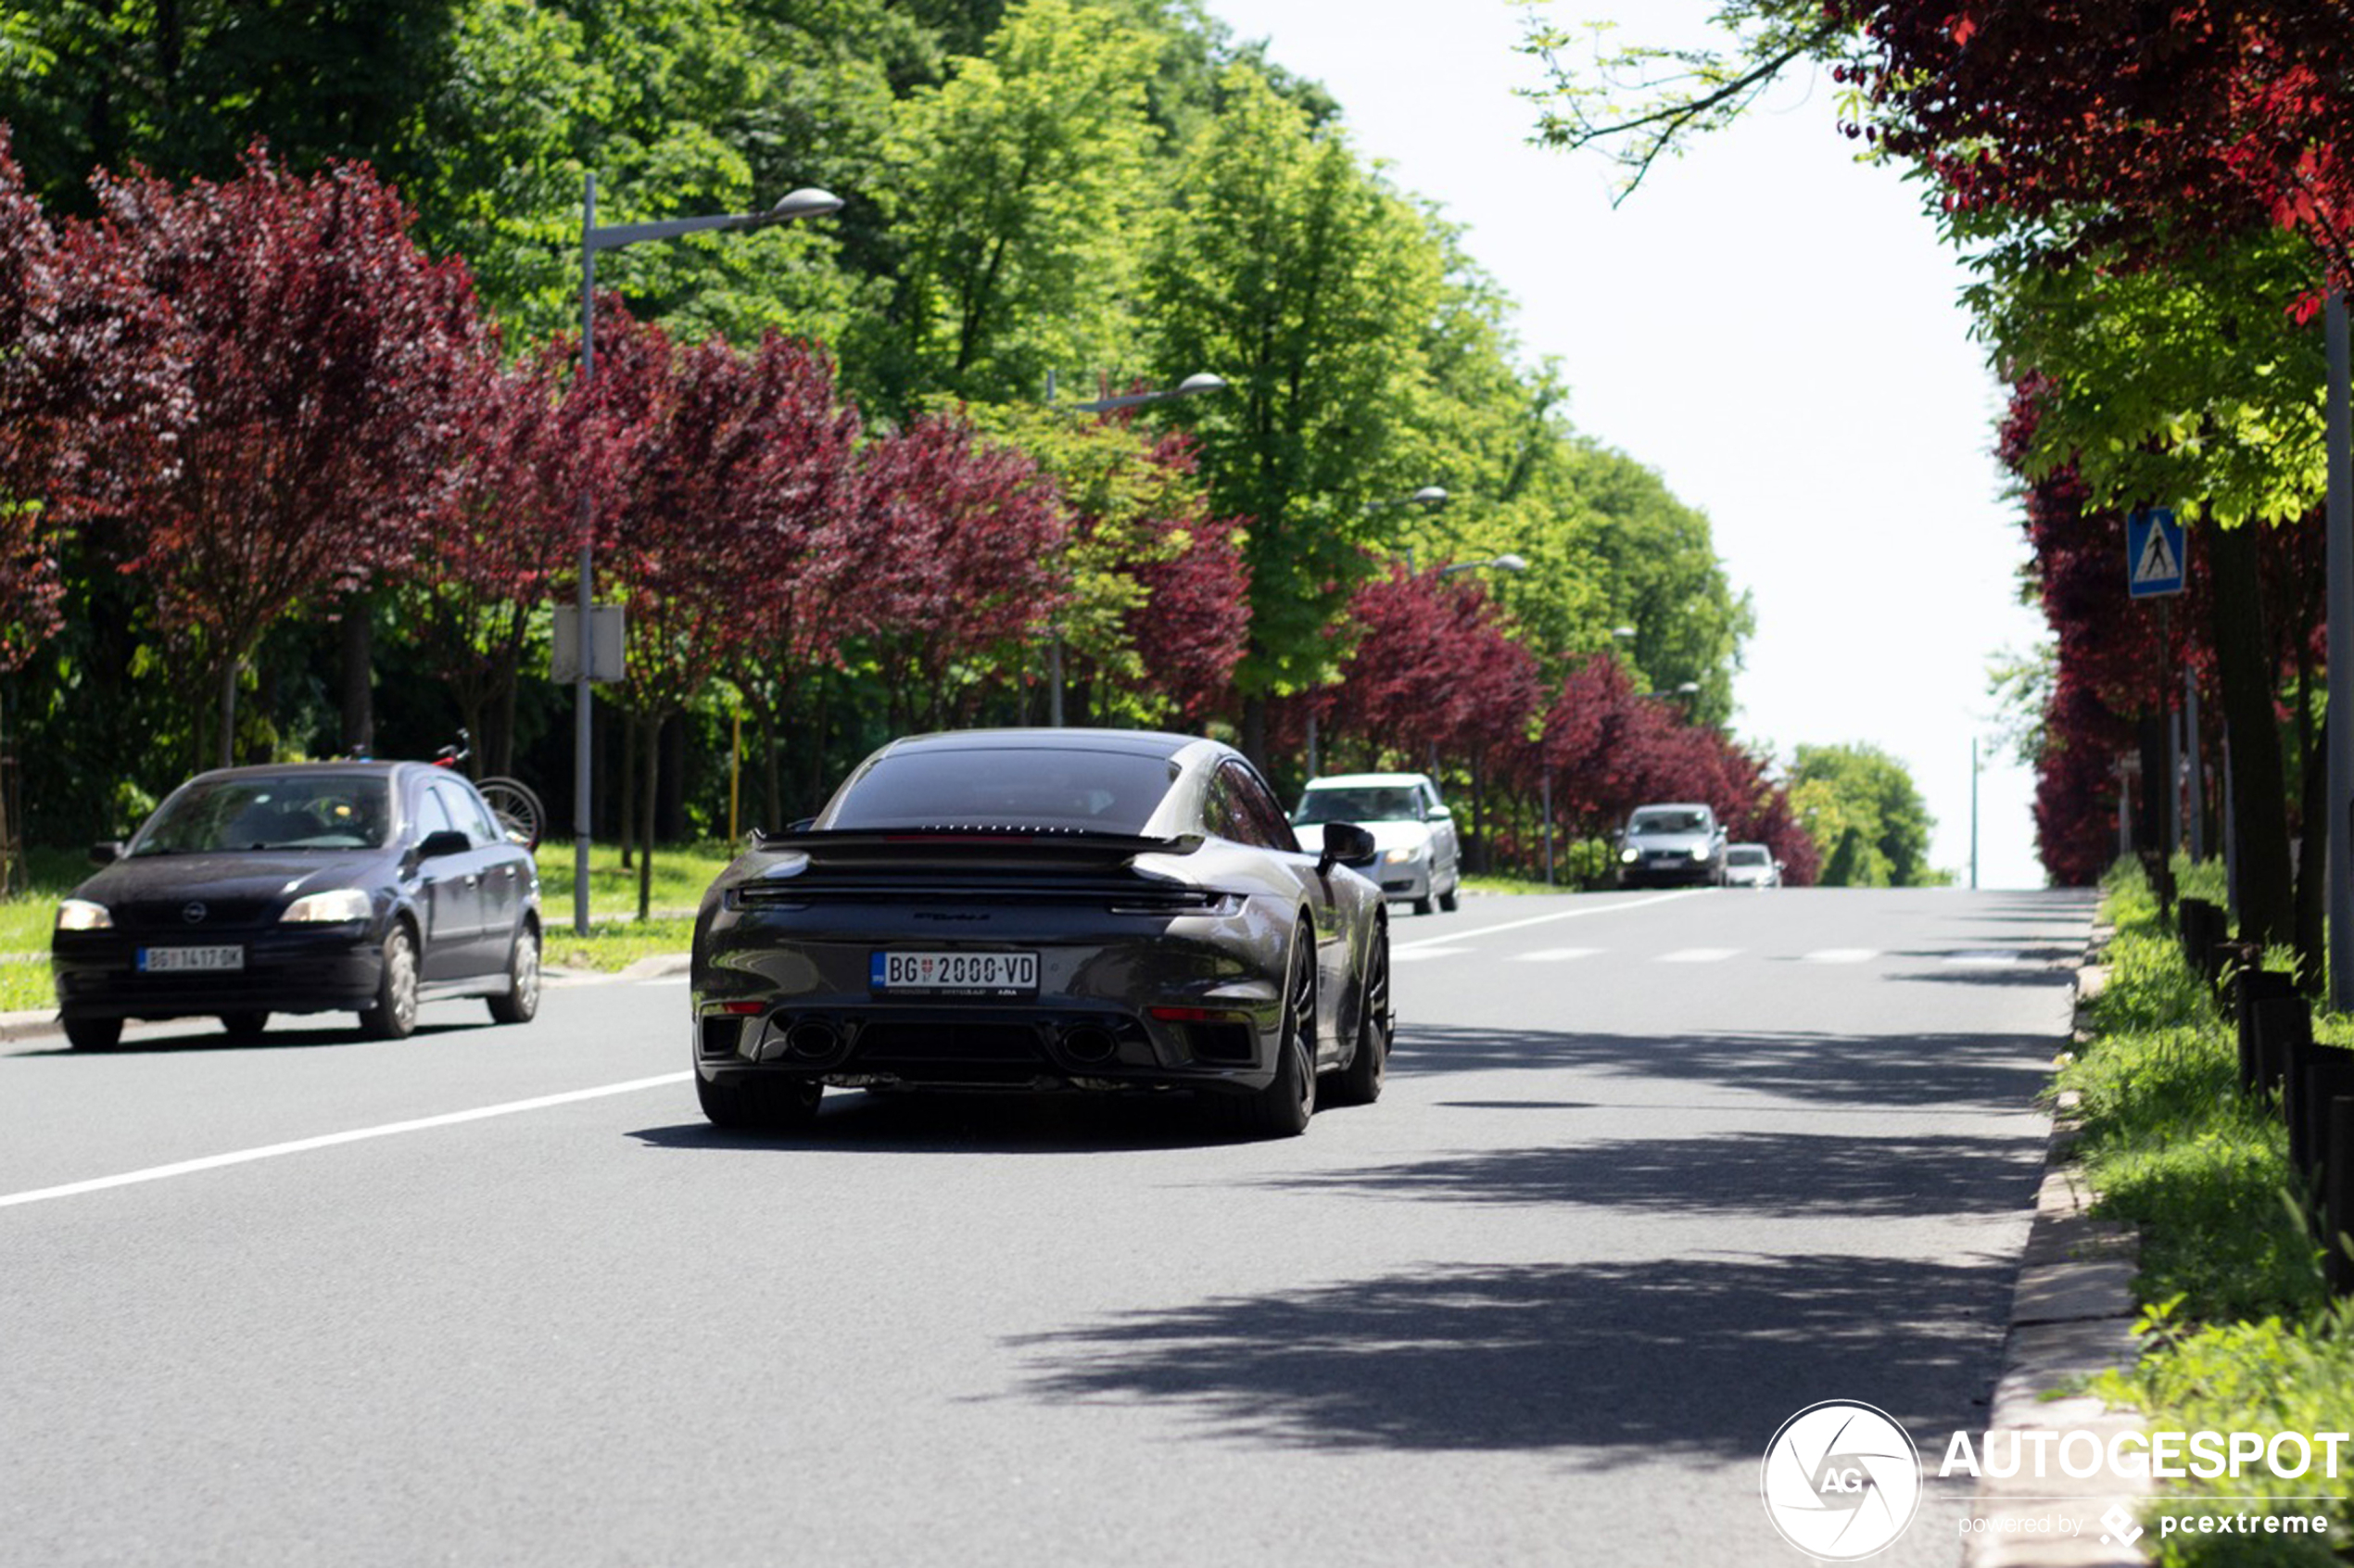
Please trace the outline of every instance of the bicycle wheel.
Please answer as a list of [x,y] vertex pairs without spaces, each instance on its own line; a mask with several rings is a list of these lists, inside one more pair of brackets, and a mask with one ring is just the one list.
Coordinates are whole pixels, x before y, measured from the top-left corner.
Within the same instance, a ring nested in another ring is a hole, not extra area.
[[480,780],[476,787],[509,839],[527,850],[536,848],[539,841],[545,816],[538,796],[526,786],[513,778],[500,777]]

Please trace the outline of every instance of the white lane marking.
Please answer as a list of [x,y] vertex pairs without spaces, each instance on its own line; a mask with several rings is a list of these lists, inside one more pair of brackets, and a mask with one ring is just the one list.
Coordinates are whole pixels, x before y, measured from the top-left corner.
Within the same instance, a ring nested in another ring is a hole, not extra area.
[[2017,952],[1981,951],[1956,953],[1946,955],[1942,961],[1948,966],[1964,967],[2006,967],[2019,965],[2022,956]]
[[1558,962],[1568,961],[1601,955],[1604,950],[1593,948],[1568,947],[1535,950],[1512,955],[1516,962]]
[[1829,964],[1858,964],[1867,962],[1878,955],[1876,949],[1821,949],[1804,955],[1802,962]]
[[1393,960],[1408,962],[1458,955],[1473,952],[1472,948],[1464,946],[1423,946],[1418,944],[1414,949],[1404,951],[1393,951]]
[[693,1076],[690,1070],[642,1079],[226,1153],[71,1183],[0,1195],[0,1208],[78,1195],[394,1135],[431,1130],[686,1082]]
[[1736,955],[1742,950],[1724,948],[1691,948],[1674,951],[1657,955],[1654,961],[1664,963],[1705,963],[1721,962]]
[[1458,943],[1486,936],[1560,920],[1628,910],[1689,898],[1708,891],[1704,889],[1688,889],[1630,901],[1595,904],[1459,932],[1453,932],[1411,942],[1393,944],[1393,955],[1419,948]]

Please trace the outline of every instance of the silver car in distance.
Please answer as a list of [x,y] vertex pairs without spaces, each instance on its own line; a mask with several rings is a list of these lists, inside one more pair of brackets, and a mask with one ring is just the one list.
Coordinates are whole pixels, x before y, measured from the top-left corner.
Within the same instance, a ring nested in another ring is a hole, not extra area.
[[1003,729],[901,739],[867,759],[805,828],[763,837],[715,880],[700,909],[691,952],[692,1056],[703,1114],[722,1128],[783,1131],[813,1119],[825,1087],[1048,1091],[1191,1090],[1234,1132],[1280,1137],[1303,1132],[1319,1103],[1367,1103],[1379,1096],[1392,1032],[1387,914],[1380,890],[1354,868],[1373,855],[1372,835],[1353,823],[1326,823],[1316,854],[1302,849],[1265,778],[1235,750],[1205,739],[1116,730]]

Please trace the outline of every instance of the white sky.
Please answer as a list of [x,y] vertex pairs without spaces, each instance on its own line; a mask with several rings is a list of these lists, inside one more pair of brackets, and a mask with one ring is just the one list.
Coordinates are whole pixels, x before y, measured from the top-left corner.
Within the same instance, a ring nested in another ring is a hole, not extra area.
[[[1613,210],[1614,168],[1598,154],[1566,155],[1526,145],[1537,110],[1511,89],[1537,83],[1537,63],[1515,53],[1523,9],[1503,0],[1208,0],[1240,39],[1268,39],[1272,60],[1331,89],[1360,150],[1387,164],[1393,181],[1469,226],[1466,247],[1519,300],[1525,352],[1562,359],[1577,426],[1659,471],[1679,498],[1707,512],[1731,583],[1752,593],[1758,626],[1736,684],[1738,734],[1784,756],[1799,742],[1876,744],[1905,763],[1937,820],[1932,862],[1968,878],[1973,738],[1993,752],[1989,661],[2041,640],[2041,617],[2016,601],[2016,572],[2027,557],[2017,509],[1990,454],[2001,398],[1957,299],[1968,276],[1896,172],[1858,165],[1835,126],[1829,80],[1781,87],[1738,125],[1653,171],[1640,190]],[[2031,817],[2032,776],[2001,755],[1979,778],[1981,886],[2042,886]],[[1693,0],[1554,0],[1563,20],[1616,17],[1623,43],[1694,39],[1709,7]]]

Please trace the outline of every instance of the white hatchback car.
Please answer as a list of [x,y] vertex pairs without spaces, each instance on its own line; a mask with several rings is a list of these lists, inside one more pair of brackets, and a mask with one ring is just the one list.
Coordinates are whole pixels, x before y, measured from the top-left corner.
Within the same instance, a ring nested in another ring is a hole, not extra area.
[[1753,843],[1739,843],[1728,846],[1726,853],[1724,884],[1728,887],[1776,888],[1781,886],[1781,863],[1776,860],[1766,845]]
[[1323,777],[1310,781],[1292,816],[1296,827],[1308,827],[1334,820],[1361,824],[1373,835],[1378,853],[1376,862],[1363,873],[1377,883],[1388,899],[1411,901],[1417,915],[1457,908],[1461,879],[1460,845],[1450,809],[1441,802],[1436,785],[1427,775],[1417,773],[1374,773]]

